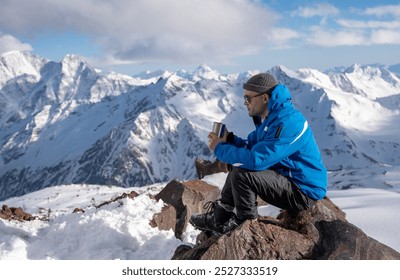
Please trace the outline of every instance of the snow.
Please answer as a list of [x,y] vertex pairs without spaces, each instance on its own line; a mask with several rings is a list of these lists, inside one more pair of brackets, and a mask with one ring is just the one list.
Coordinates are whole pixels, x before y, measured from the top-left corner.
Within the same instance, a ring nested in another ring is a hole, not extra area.
[[[21,207],[27,212],[45,219],[24,222],[0,220],[0,260],[25,260],[29,259],[42,260],[77,260],[81,259],[94,260],[166,260],[170,259],[178,246],[184,244],[193,245],[199,232],[189,225],[181,240],[176,238],[172,230],[166,231],[151,227],[150,223],[154,214],[161,211],[164,202],[154,200],[149,196],[157,193],[167,184],[162,183],[140,188],[125,188],[94,185],[65,185],[47,188],[19,197],[10,198],[0,203],[13,207]],[[346,213],[348,221],[359,227],[368,235],[400,252],[399,222],[400,216],[400,194],[398,188],[394,191],[368,187],[368,181],[360,180],[365,186],[343,190],[333,189],[328,191],[328,197]],[[98,208],[94,207],[131,190],[140,194],[134,199],[125,198]],[[222,187],[226,177],[225,172],[205,177],[203,180],[211,184]],[[263,215],[276,216],[279,212],[278,208],[269,205],[259,207],[259,213]],[[82,208],[84,212],[72,213],[76,207]],[[391,176],[392,180],[399,180],[398,176]]]
[[[27,222],[0,220],[1,239],[0,244],[0,259],[90,259],[94,260],[105,259],[171,259],[174,249],[183,242],[175,238],[173,231],[161,231],[150,226],[149,222],[155,213],[160,212],[163,205],[162,201],[156,202],[147,195],[161,186],[154,186],[135,190],[141,194],[134,199],[126,198],[116,202],[97,208],[95,206],[115,196],[131,190],[114,187],[83,185],[69,185],[48,188],[17,198],[10,199],[1,203],[11,206],[19,204],[25,211],[47,219]],[[82,208],[85,212],[72,213],[76,207]],[[160,244],[164,250],[160,253],[159,248]]]
[[[68,184],[85,179],[98,169],[94,176],[107,176],[114,171],[116,159],[127,157],[117,172],[126,169],[128,175],[119,173],[115,179],[123,185],[131,185],[131,176],[152,182],[169,181],[165,178],[190,178],[195,157],[209,155],[206,143],[207,135],[214,121],[223,121],[228,129],[243,137],[254,127],[243,104],[241,84],[259,71],[222,75],[204,64],[192,72],[183,70],[174,73],[163,70],[141,74],[131,77],[115,73],[102,74],[84,63],[78,56],[66,56],[59,64],[27,53],[14,52],[0,56],[0,84],[3,110],[0,121],[2,132],[1,141],[0,174],[15,172],[5,180],[3,198],[23,193],[29,193],[0,202],[11,207],[22,207],[25,211],[44,219],[27,222],[0,220],[0,259],[5,260],[78,260],[83,259],[168,260],[180,244],[194,244],[198,231],[189,226],[182,240],[176,239],[172,231],[161,231],[148,225],[153,215],[161,210],[162,202],[157,202],[147,196],[159,192],[167,183],[163,183],[137,188],[123,188],[115,186]],[[281,65],[269,70],[281,82],[291,89],[294,103],[305,115],[313,129],[325,163],[330,171],[328,196],[347,214],[348,220],[363,230],[366,234],[399,251],[400,179],[399,135],[398,124],[400,113],[400,78],[384,67],[355,65],[347,69],[329,74],[310,69],[291,70]],[[99,208],[94,206],[133,189],[141,195],[133,199],[124,199]],[[222,187],[227,174],[216,174],[203,179],[211,184]],[[279,209],[271,206],[261,206],[258,211],[263,215],[277,216]],[[90,153],[80,165],[78,163],[90,148],[99,153]],[[21,180],[32,185],[19,190]],[[122,154],[126,150],[132,151],[134,158]],[[77,170],[89,170],[89,174],[81,172],[75,181]],[[85,212],[72,213],[76,207],[83,208]],[[108,157],[104,164],[96,159]],[[15,79],[24,75],[24,80]]]

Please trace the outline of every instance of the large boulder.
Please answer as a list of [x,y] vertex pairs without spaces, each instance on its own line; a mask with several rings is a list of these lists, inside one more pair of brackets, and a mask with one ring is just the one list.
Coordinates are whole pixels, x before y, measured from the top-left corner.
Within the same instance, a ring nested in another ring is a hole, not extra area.
[[[255,220],[246,221],[236,229],[229,233],[221,236],[209,236],[203,233],[199,235],[197,244],[193,246],[183,245],[176,249],[173,259],[202,259],[206,260],[229,259],[262,259],[283,260],[306,259],[374,260],[389,259],[400,259],[400,253],[366,235],[362,230],[351,224],[346,220],[344,212],[327,198],[314,205],[311,209],[295,214],[283,210],[277,218],[260,216]],[[174,206],[177,214],[175,230],[177,237],[181,235],[192,213],[205,211],[201,208],[207,201],[216,199],[219,195],[219,189],[199,180],[183,182],[172,181],[156,197]]]
[[228,234],[220,236],[213,236],[206,238],[197,245],[192,248],[186,245],[177,249],[172,259],[179,260],[185,259],[208,260],[229,260],[233,259],[240,260],[258,260],[303,259],[311,256],[310,249],[314,243],[299,232],[287,230],[277,225],[275,221],[265,217],[261,217],[257,220],[249,220],[244,223],[237,229]]
[[202,235],[203,240],[191,249],[186,245],[176,250],[173,259],[201,259],[205,260],[222,259],[264,259],[283,260],[306,259],[329,259],[352,260],[367,260],[400,259],[400,254],[389,247],[369,237],[360,229],[346,221],[342,212],[328,199],[324,199],[309,210],[294,215],[284,210],[276,219],[269,217],[260,217],[256,220],[247,221],[230,233],[222,236],[213,236],[206,238]]

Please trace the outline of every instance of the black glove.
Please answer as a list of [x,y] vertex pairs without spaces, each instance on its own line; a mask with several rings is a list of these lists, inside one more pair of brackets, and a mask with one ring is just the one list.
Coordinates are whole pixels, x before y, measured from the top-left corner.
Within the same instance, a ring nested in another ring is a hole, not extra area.
[[234,136],[233,132],[229,132],[227,137],[227,141],[226,142],[230,143],[234,143]]

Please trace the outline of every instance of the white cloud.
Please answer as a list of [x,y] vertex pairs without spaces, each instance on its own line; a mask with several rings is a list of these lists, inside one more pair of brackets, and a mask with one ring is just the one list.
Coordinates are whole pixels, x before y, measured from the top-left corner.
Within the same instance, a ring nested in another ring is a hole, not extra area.
[[[328,25],[313,26],[309,29],[309,33],[303,33],[303,37],[306,42],[311,45],[327,47],[348,46],[364,46],[373,45],[396,44],[400,44],[399,36],[400,32],[400,22],[397,18],[389,20],[387,17],[385,20],[372,20],[371,16],[375,17],[388,16],[400,16],[400,5],[380,6],[366,9],[360,13],[354,10],[348,10],[352,13],[357,13],[357,20],[340,18],[337,16],[335,20],[337,25]],[[326,4],[323,4],[313,7],[306,8],[302,7],[296,11],[297,15],[307,18],[308,17],[318,16],[339,15],[339,11],[334,7]],[[361,13],[364,17],[359,17]]]
[[371,30],[357,29],[335,30],[329,30],[323,29],[319,27],[314,27],[307,40],[308,43],[312,45],[327,47],[348,46],[360,46],[377,45],[400,44],[400,30],[388,29],[375,29]]
[[301,38],[301,33],[298,32],[294,30],[286,28],[276,28],[272,30],[271,29],[270,40],[271,38],[270,45],[271,45],[275,48],[290,48],[293,46],[291,45],[293,40]]
[[323,46],[327,47],[346,46],[352,46],[369,44],[367,39],[365,35],[362,31],[356,30],[326,30],[318,27],[314,27],[310,33],[308,39],[307,37],[307,42],[312,45]]
[[379,6],[371,8],[367,8],[364,12],[364,14],[368,15],[379,16],[379,17],[389,15],[394,16],[400,18],[400,5],[385,5],[383,6]]
[[300,36],[300,34],[296,31],[291,29],[285,28],[275,28],[271,33],[271,37],[274,41],[279,42],[284,42],[293,39],[299,38]]
[[100,0],[65,0],[55,1],[41,0],[31,1],[16,0],[3,3],[0,12],[0,26],[4,27],[9,33],[35,36],[46,30],[59,31],[75,31],[90,35],[94,42],[101,45],[107,55],[121,61],[182,61],[187,62],[208,59],[206,61],[223,60],[232,56],[242,55],[255,53],[271,40],[271,33],[276,16],[258,1],[246,0],[204,0],[200,1],[192,0],[165,0],[161,1],[151,0],[137,0],[133,1],[117,0],[112,1]]
[[0,54],[3,53],[10,51],[18,50],[19,51],[31,51],[32,47],[28,44],[20,42],[18,39],[8,34],[4,34],[0,32]]
[[395,29],[400,28],[400,21],[367,21],[355,20],[339,19],[341,20],[337,20],[337,23],[342,26],[346,28],[380,28]]
[[318,16],[321,17],[325,17],[339,14],[339,10],[335,7],[332,5],[324,3],[320,4],[318,4],[314,6],[306,7],[301,6],[296,11],[291,14],[294,15],[306,18],[314,17]]
[[382,29],[380,30],[376,30],[372,31],[371,36],[371,43],[376,44],[400,44],[400,30],[392,30]]

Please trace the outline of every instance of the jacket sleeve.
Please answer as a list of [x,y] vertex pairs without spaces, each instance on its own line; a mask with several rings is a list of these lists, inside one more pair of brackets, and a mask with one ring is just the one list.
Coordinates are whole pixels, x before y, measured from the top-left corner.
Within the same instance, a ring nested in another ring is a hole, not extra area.
[[237,147],[245,147],[247,142],[247,141],[235,135],[234,136],[232,144]]
[[234,145],[234,146],[239,148],[242,147],[249,147],[253,145],[255,143],[256,139],[256,133],[257,132],[253,131],[248,136],[247,140],[244,139],[235,135],[234,134],[233,141],[229,143],[225,143],[225,144],[229,144]]
[[[258,141],[256,144],[242,147],[235,146],[224,143],[219,143],[214,152],[218,159],[224,162],[247,169],[257,171],[267,169],[286,158],[298,150],[303,143],[306,132],[309,129],[308,124],[305,120],[304,123],[300,125],[288,126],[276,126],[268,130],[262,138],[262,140]],[[251,133],[248,140],[251,141]]]

